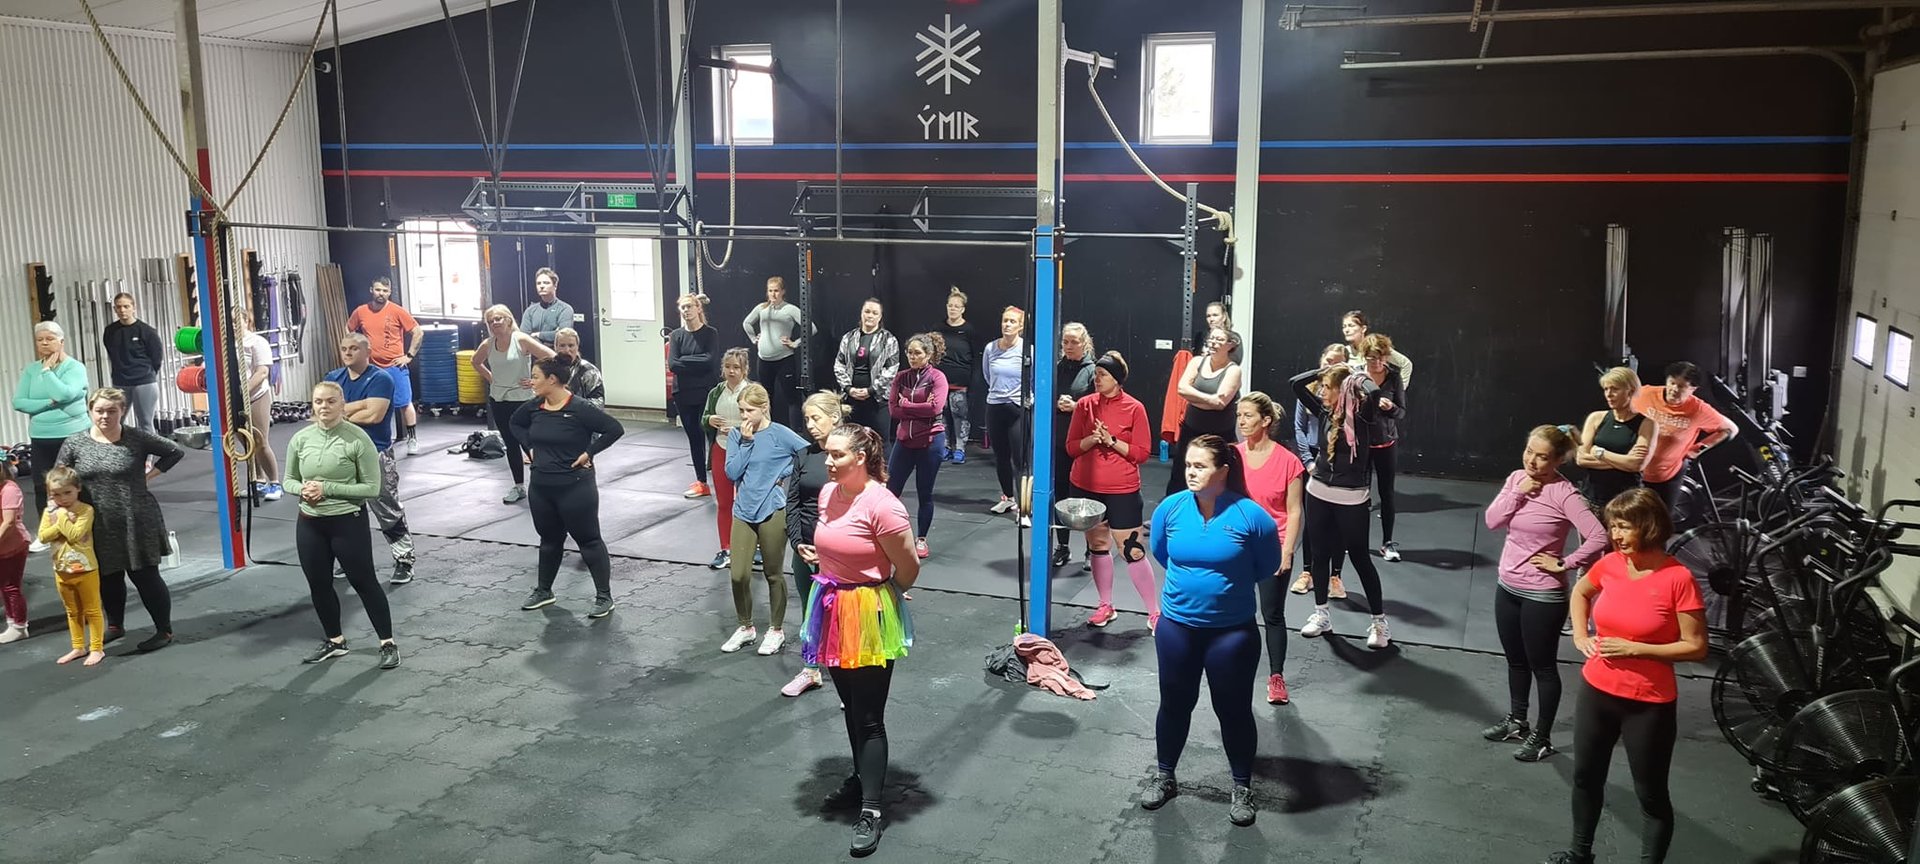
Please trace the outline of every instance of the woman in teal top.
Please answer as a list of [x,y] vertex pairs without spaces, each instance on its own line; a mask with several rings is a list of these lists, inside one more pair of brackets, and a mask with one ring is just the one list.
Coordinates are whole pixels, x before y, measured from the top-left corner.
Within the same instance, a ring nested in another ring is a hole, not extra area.
[[[34,489],[42,513],[48,504],[44,475],[55,463],[61,446],[70,435],[88,430],[90,424],[85,402],[88,386],[87,373],[83,364],[65,353],[64,331],[55,321],[44,321],[35,325],[33,332],[38,361],[29,364],[22,370],[12,403],[15,410],[28,415]],[[35,541],[33,551],[43,550],[46,546]]]
[[326,639],[303,662],[317,663],[349,653],[341,624],[341,609],[332,576],[336,559],[365,608],[379,639],[379,669],[393,669],[400,660],[394,643],[388,601],[374,571],[373,550],[365,502],[378,496],[382,479],[378,452],[367,433],[354,423],[346,422],[344,393],[336,382],[322,381],[312,391],[312,424],[296,433],[289,442],[283,468],[286,488],[297,491],[301,507],[295,537],[301,568],[309,585],[313,604],[323,626]]

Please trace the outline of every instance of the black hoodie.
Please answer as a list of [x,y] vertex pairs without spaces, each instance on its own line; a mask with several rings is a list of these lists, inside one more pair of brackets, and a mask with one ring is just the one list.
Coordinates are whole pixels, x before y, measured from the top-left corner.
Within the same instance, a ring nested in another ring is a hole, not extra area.
[[1333,440],[1330,446],[1321,446],[1315,462],[1312,478],[1326,485],[1340,488],[1365,490],[1371,488],[1371,447],[1375,440],[1375,425],[1381,412],[1378,400],[1387,394],[1362,373],[1358,373],[1361,380],[1363,399],[1357,410],[1354,425],[1355,440],[1352,445],[1348,444],[1341,419],[1331,416],[1323,402],[1306,386],[1320,377],[1317,368],[1295,376],[1289,381],[1298,400],[1322,420],[1326,435]]

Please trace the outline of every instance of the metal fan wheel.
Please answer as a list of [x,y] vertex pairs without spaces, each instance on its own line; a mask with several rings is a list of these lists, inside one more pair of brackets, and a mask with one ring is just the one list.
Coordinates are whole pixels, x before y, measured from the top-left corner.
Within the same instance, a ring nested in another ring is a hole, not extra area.
[[1669,554],[1681,562],[1693,573],[1697,588],[1706,606],[1705,615],[1710,631],[1729,632],[1727,595],[1738,589],[1745,570],[1744,562],[1750,560],[1758,535],[1741,522],[1721,522],[1694,528],[1676,537],[1669,545]]
[[1873,780],[1851,786],[1828,797],[1809,813],[1800,859],[1805,864],[1839,864],[1844,861],[1865,864],[1894,864],[1905,861],[1913,833],[1916,805],[1920,803],[1920,778],[1908,776]]
[[1820,694],[1821,644],[1810,632],[1791,633],[1775,630],[1755,634],[1734,647],[1727,660],[1742,695],[1755,710],[1767,713],[1783,723]]
[[1828,796],[1856,784],[1888,776],[1908,764],[1911,754],[1895,700],[1887,691],[1867,689],[1835,693],[1812,701],[1781,729],[1772,760],[1773,781],[1790,810],[1805,823],[1813,809]]
[[1749,702],[1735,678],[1736,668],[1734,662],[1728,661],[1723,663],[1713,679],[1710,695],[1710,704],[1716,724],[1732,747],[1750,763],[1758,761],[1758,754],[1771,753],[1784,720],[1769,710],[1761,710]]

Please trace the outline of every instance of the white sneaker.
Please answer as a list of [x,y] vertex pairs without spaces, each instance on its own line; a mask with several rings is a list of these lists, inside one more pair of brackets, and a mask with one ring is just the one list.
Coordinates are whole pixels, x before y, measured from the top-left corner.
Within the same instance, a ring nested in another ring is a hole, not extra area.
[[1032,528],[1030,516],[1022,515],[1019,519],[1020,528]]
[[406,453],[409,455],[417,455],[419,451],[419,444],[417,438],[408,438],[406,441]]
[[1016,505],[1012,498],[1003,496],[999,500],[989,511],[994,514],[1003,514],[1014,509]]
[[1381,549],[1381,556],[1385,561],[1392,562],[1397,562],[1402,560],[1402,556],[1399,550],[1399,544],[1395,541],[1389,541],[1384,543]]
[[26,627],[9,622],[4,631],[0,631],[0,645],[26,639],[29,635]]
[[782,630],[775,629],[770,631],[760,643],[757,654],[764,656],[779,653],[784,645],[784,635]]
[[1384,617],[1374,617],[1369,627],[1369,632],[1366,643],[1370,649],[1383,649],[1388,647],[1390,643],[1390,630],[1387,621]]
[[726,641],[720,649],[725,653],[733,653],[754,642],[758,637],[756,629],[752,627],[742,627],[737,629]]
[[45,551],[49,548],[49,544],[36,539],[29,544],[29,553],[37,553]]
[[1323,608],[1316,608],[1310,615],[1307,621],[1300,630],[1300,635],[1307,638],[1317,637],[1331,629],[1330,614]]

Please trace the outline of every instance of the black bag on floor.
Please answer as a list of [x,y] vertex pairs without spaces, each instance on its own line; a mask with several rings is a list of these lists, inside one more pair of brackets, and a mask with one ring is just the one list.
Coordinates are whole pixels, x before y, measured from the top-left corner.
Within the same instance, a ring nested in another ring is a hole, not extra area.
[[483,432],[475,431],[463,443],[447,450],[449,454],[466,454],[470,459],[481,460],[488,460],[504,458],[506,454],[504,442],[497,431],[488,430]]
[[987,674],[1000,676],[1008,681],[1023,684],[1027,683],[1026,665],[1020,658],[1012,644],[1006,644],[995,649],[986,655],[985,660]]

